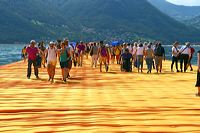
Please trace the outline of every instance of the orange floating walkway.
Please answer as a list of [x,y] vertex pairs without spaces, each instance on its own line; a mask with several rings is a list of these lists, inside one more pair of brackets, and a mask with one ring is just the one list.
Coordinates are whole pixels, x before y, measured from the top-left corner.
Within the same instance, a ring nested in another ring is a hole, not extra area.
[[91,133],[178,133],[200,133],[200,98],[195,96],[196,88],[194,87],[196,79],[196,72],[180,73],[174,73],[170,72],[170,62],[166,61],[164,64],[164,74],[154,74],[121,73],[118,65],[111,65],[109,73],[99,73],[99,69],[92,69],[90,66],[90,60],[85,60],[83,68],[72,68],[71,77],[67,84],[63,84],[61,80],[61,72],[58,67],[56,71],[56,79],[54,84],[50,84],[47,80],[48,79],[46,69],[41,69],[39,75],[42,80],[36,80],[33,74],[30,80],[26,79],[26,64],[20,62],[0,67],[0,132],[5,133]]

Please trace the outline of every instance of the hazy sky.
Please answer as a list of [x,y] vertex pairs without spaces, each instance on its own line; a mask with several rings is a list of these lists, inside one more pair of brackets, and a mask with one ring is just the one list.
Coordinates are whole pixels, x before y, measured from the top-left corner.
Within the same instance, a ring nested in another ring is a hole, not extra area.
[[200,6],[200,0],[166,0],[168,1],[175,4],[182,5],[194,6],[198,6],[196,5]]

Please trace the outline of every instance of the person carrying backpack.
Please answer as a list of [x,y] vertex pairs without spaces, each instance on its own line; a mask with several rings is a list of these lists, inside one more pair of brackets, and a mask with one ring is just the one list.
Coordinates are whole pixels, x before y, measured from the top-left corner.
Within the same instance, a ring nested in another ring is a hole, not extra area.
[[162,70],[162,61],[164,60],[165,62],[165,50],[163,46],[162,48],[162,44],[160,42],[158,43],[157,43],[155,48],[154,51],[155,59],[156,69],[157,73],[160,72],[161,74]]

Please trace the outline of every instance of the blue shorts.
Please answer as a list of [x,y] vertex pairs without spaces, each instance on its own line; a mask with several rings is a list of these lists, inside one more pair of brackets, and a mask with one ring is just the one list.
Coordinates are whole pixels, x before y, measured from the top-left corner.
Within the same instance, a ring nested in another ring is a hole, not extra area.
[[60,65],[62,69],[65,68],[69,67],[68,66],[68,63],[66,62],[60,62]]

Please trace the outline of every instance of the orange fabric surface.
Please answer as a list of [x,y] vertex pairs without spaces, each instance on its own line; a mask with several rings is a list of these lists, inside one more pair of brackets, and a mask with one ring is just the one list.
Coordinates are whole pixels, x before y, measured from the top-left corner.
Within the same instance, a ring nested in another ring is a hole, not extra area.
[[196,88],[194,87],[196,79],[196,72],[180,73],[174,73],[170,72],[170,62],[164,62],[164,70],[163,74],[145,74],[138,74],[135,68],[133,73],[121,73],[119,65],[111,65],[108,73],[100,73],[99,68],[95,69],[90,67],[90,60],[85,60],[82,68],[73,68],[71,72],[71,79],[64,85],[61,80],[61,71],[59,67],[56,69],[55,84],[49,84],[46,69],[40,69],[40,80],[36,80],[32,70],[32,79],[26,79],[26,72],[27,64],[20,62],[0,67],[0,132],[11,133],[60,133],[64,132],[73,133],[137,133],[154,133],[158,132],[169,133],[196,133],[200,132],[200,113],[199,98],[195,96]]

